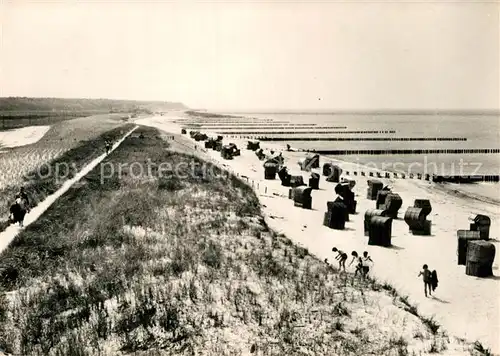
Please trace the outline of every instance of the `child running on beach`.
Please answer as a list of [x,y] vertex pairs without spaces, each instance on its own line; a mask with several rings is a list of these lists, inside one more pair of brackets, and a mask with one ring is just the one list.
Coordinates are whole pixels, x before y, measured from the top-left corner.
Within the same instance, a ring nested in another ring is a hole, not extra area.
[[332,252],[337,252],[337,256],[335,258],[339,263],[339,270],[343,270],[345,273],[345,263],[348,257],[348,255],[342,251],[337,249],[338,248],[334,247],[332,248]]
[[418,277],[423,276],[424,288],[424,292],[426,297],[428,296],[427,291],[428,290],[429,291],[429,295],[433,295],[431,293],[432,284],[431,283],[431,272],[428,268],[428,265],[426,264],[423,265],[423,270],[419,273]]

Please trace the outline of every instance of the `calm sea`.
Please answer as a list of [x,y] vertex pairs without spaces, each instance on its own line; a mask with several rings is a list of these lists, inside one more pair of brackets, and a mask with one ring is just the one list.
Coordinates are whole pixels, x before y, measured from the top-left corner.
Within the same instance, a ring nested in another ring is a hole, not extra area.
[[[348,150],[371,149],[443,149],[478,148],[483,149],[500,148],[500,115],[413,115],[321,114],[281,114],[239,113],[233,114],[251,118],[268,119],[295,124],[315,124],[319,126],[346,127],[345,131],[395,131],[395,133],[371,134],[330,134],[298,133],[285,136],[314,137],[417,137],[445,137],[466,138],[466,141],[289,141],[280,141],[284,145],[289,144],[293,147],[308,149],[327,149]],[[354,155],[336,156],[336,158],[371,166],[389,171],[398,171],[410,173],[426,173],[442,175],[477,174],[500,174],[500,154],[454,154],[408,155]],[[263,126],[253,129],[233,126],[230,131],[237,130],[267,132],[259,136],[283,136],[271,128]],[[301,131],[315,131],[309,127]]]

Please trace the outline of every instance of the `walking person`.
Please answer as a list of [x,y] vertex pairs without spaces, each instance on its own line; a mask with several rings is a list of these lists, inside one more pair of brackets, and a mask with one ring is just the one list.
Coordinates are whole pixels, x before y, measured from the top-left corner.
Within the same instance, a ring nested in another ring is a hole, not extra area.
[[423,276],[424,288],[425,297],[429,296],[428,295],[427,291],[430,293],[428,294],[432,296],[431,289],[432,289],[432,285],[431,272],[428,268],[428,265],[426,264],[423,265],[423,270],[419,273],[418,277]]
[[112,147],[110,140],[106,139],[105,142],[106,155],[108,155],[111,149],[111,145]]
[[15,196],[15,200],[14,204],[10,208],[10,212],[9,221],[14,222],[18,222],[20,227],[24,227],[24,218],[26,214],[30,211],[30,208],[28,196],[25,191],[23,186],[21,187],[19,192]]
[[23,203],[27,210],[29,210],[29,201],[27,193],[25,191],[24,187],[20,187],[20,189],[18,193],[16,194],[15,199],[21,199]]

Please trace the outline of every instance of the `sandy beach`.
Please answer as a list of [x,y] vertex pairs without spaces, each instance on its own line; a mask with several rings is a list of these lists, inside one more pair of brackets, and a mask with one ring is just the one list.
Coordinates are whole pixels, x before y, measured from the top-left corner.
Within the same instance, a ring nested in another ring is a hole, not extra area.
[[[246,140],[225,139],[224,143],[234,142],[241,150],[241,155],[231,160],[223,160],[218,151],[206,150],[211,159],[241,177],[245,177],[258,193],[264,211],[272,228],[305,247],[320,259],[335,260],[331,248],[335,246],[349,253],[353,250],[360,252],[368,251],[374,261],[370,273],[379,280],[386,281],[396,287],[401,294],[409,296],[410,301],[416,304],[422,314],[432,316],[452,335],[473,342],[477,340],[496,353],[500,352],[499,337],[500,309],[498,294],[500,290],[500,277],[498,273],[498,256],[493,265],[494,278],[478,278],[465,275],[465,266],[457,266],[457,230],[469,228],[468,217],[473,214],[483,214],[491,217],[490,240],[499,250],[498,238],[500,210],[497,204],[457,194],[449,194],[448,190],[423,180],[378,178],[403,198],[403,205],[399,211],[399,219],[392,221],[392,248],[387,248],[368,245],[363,232],[363,218],[366,210],[375,208],[375,201],[367,200],[366,195],[368,176],[348,176],[356,181],[355,191],[357,203],[357,214],[351,215],[345,230],[332,230],[322,225],[323,215],[326,210],[326,202],[335,199],[334,187],[336,183],[326,182],[322,176],[319,190],[312,190],[312,210],[297,209],[288,198],[288,188],[281,186],[280,180],[265,180],[262,164],[253,151],[246,150]],[[431,200],[432,211],[428,217],[432,222],[432,236],[413,236],[402,218],[407,207],[412,205],[416,198]],[[424,264],[428,264],[431,270],[438,270],[439,285],[432,298],[425,298],[421,277],[416,277]],[[176,113],[175,117],[155,117],[137,121],[138,124],[156,127],[167,132],[180,133],[181,127],[171,121],[180,117]],[[305,157],[306,152],[283,152],[286,165],[291,173],[302,175],[306,183],[311,173],[299,171],[298,159]],[[345,171],[352,171],[356,166],[348,162],[336,162]],[[261,147],[277,150],[282,146],[275,144],[261,143]],[[320,167],[327,161],[321,156]],[[192,142],[202,148],[203,142]]]
[[29,126],[21,128],[5,131],[0,131],[0,148],[10,148],[28,145],[32,144],[40,140],[47,132],[50,128],[50,126]]

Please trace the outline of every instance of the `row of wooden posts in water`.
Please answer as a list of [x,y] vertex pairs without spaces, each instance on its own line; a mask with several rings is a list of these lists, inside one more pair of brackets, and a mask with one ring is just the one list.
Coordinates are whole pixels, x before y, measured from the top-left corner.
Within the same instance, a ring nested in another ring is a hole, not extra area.
[[[258,140],[263,141],[390,141],[405,142],[412,141],[410,142],[419,141],[467,141],[467,138],[459,137],[309,137],[303,137],[294,135],[292,136],[267,136],[257,137]],[[311,132],[296,132],[302,134],[314,134],[319,132],[309,131]],[[270,132],[269,134],[275,134]]]
[[272,140],[272,136],[261,136],[264,135],[268,135],[272,134],[279,135],[285,135],[308,134],[332,134],[336,135],[349,134],[393,134],[397,132],[393,130],[353,130],[331,131],[331,129],[336,129],[330,127],[329,130],[317,130],[311,131],[303,131],[299,132],[295,131],[276,131],[272,132],[266,131],[251,131],[247,130],[243,131],[244,128],[238,131],[221,131],[216,133],[221,134],[234,136],[238,136],[238,138],[245,138],[263,140]]
[[[344,173],[341,168],[330,163],[325,163],[326,169],[330,169],[334,175],[340,175],[343,173],[347,176],[351,175],[354,176],[365,176],[390,179],[390,178],[399,179],[407,179],[405,178],[429,181],[436,183],[441,183],[445,182],[456,183],[487,182],[500,182],[500,175],[449,175],[451,176],[425,174],[419,173],[408,173],[408,175],[402,172],[382,172],[378,171],[374,172],[370,171],[369,172],[361,171],[352,171],[346,170]],[[265,157],[258,141],[248,141],[247,149],[257,151],[257,154]],[[319,161],[320,157],[319,153],[314,153],[303,159],[305,161]],[[288,144],[286,149],[290,150],[290,146]]]
[[[470,218],[471,222],[468,230],[457,230],[457,247],[458,265],[466,265],[466,274],[471,276],[484,277],[492,276],[492,267],[495,256],[495,246],[488,241],[491,221],[486,215],[476,215]],[[364,217],[364,235],[368,237],[368,244],[386,247],[391,247],[392,229],[392,222],[398,218],[398,212],[403,203],[402,199],[399,194],[393,192],[379,180],[369,178],[366,199],[375,201],[375,208],[366,211]],[[283,186],[289,187],[289,199],[294,200],[294,206],[306,209],[312,209],[312,190],[319,190],[320,174],[312,172],[307,185],[301,175],[290,175],[284,163],[284,158],[280,154],[269,158],[264,154],[258,142],[248,141],[247,149],[254,151],[260,160],[268,158],[264,163],[264,179],[269,180],[274,180],[278,174]],[[354,180],[341,177],[342,173],[350,173],[331,163],[325,163],[322,168],[322,173],[326,178],[327,182],[337,183],[334,189],[337,196],[335,200],[327,202],[327,210],[324,214],[323,224],[331,229],[344,230],[350,214],[355,214],[357,205],[353,189],[356,183]],[[432,223],[426,217],[433,211],[430,201],[426,199],[415,199],[413,206],[408,207],[404,215],[404,220],[413,235],[430,236]],[[223,158],[230,159],[234,156],[238,156],[240,152],[234,144],[222,145],[223,136],[219,136],[215,139],[205,138],[205,147],[220,151]],[[315,168],[320,168],[320,155],[312,155],[299,161],[299,165],[302,171],[309,171]],[[199,133],[193,132],[191,138],[200,140]]]
[[[216,124],[195,124],[185,125],[189,129],[198,130],[244,130],[257,129],[268,128],[275,131],[265,132],[271,134],[276,133],[280,134],[284,131],[276,131],[277,130],[288,130],[292,129],[301,130],[315,130],[314,133],[318,132],[319,129],[338,130],[343,130],[348,128],[345,126],[317,126],[309,124],[280,124],[258,123],[246,123],[242,124],[228,124],[224,125]],[[298,133],[308,133],[303,131],[291,131]],[[223,134],[228,132],[225,131],[219,133]],[[229,131],[228,133],[233,134]]]

